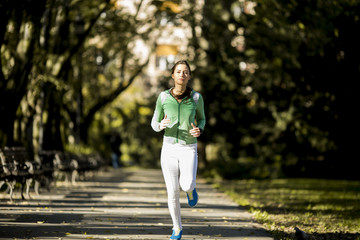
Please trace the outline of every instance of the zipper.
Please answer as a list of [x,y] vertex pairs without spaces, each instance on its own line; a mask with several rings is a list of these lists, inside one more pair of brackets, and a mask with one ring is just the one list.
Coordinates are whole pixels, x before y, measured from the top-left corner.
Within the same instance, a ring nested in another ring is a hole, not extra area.
[[173,98],[178,104],[178,121],[177,126],[178,124],[177,128],[176,139],[176,143],[178,143],[179,138],[179,134],[180,118],[180,111],[181,103],[189,97],[186,97],[180,100],[182,101],[178,102],[176,98],[169,92],[170,94]]
[[179,132],[180,120],[180,106],[182,101],[180,102],[178,102],[178,121],[177,132],[176,139],[176,143],[178,143],[179,136]]

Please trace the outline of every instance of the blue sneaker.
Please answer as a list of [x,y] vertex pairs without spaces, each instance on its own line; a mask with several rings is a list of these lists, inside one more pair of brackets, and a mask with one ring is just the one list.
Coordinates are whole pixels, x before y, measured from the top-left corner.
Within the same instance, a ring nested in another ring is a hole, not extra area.
[[196,205],[198,201],[198,195],[196,190],[195,187],[193,191],[188,193],[187,191],[186,195],[187,194],[188,203],[190,207],[192,207],[196,206]]
[[171,235],[170,239],[181,239],[182,235],[182,231],[181,229],[178,235],[176,235],[176,231],[174,230],[173,229],[172,236]]

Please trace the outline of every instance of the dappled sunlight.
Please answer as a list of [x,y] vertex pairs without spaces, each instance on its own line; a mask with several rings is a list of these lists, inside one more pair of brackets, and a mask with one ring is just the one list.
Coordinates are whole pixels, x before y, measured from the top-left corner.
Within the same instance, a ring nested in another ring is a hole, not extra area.
[[265,225],[267,229],[275,233],[283,232],[290,235],[296,225],[300,228],[311,234],[326,234],[329,230],[342,233],[341,239],[351,239],[351,234],[355,234],[359,232],[360,214],[360,181],[354,181],[329,180],[313,179],[277,179],[275,180],[244,180],[224,182],[217,186],[225,191],[237,201],[242,206],[248,207],[255,215],[256,219]]
[[[349,136],[359,135],[358,93],[355,84],[360,78],[360,39],[355,30],[360,29],[359,12],[360,2],[352,0],[311,1],[203,0],[143,0],[41,1],[29,0],[17,5],[15,1],[1,1],[0,72],[0,147],[25,146],[31,161],[41,162],[40,154],[45,150],[99,155],[107,167],[111,164],[110,134],[116,131],[123,141],[118,147],[121,152],[120,160],[126,167],[139,166],[159,169],[162,134],[153,131],[150,125],[159,93],[174,86],[170,68],[179,60],[188,60],[192,73],[188,85],[203,96],[206,121],[205,130],[198,139],[199,163],[199,174],[217,180],[261,179],[265,181],[245,180],[237,182],[238,186],[230,185],[240,205],[248,206],[258,218],[275,234],[284,234],[284,238],[290,239],[293,225],[299,225],[311,233],[314,239],[337,239],[355,237],[356,226],[359,222],[357,148],[358,143]],[[111,187],[101,194],[88,196],[94,202],[104,201],[108,203],[121,196],[123,201],[130,201],[123,196],[132,192],[136,188],[130,184],[115,193],[109,192]],[[50,197],[48,201],[62,201],[62,197],[84,199],[87,194],[72,192]],[[11,185],[7,167],[3,163],[0,171],[1,181]],[[230,219],[218,220],[214,231],[221,231],[222,224]],[[87,231],[70,234],[75,238],[86,237]],[[101,231],[109,231],[107,225],[92,232],[93,237]],[[40,196],[28,202],[34,205],[38,199],[43,205],[46,201]],[[133,227],[117,229],[116,234],[122,231],[135,232]],[[155,232],[159,240],[163,236],[161,226]],[[197,225],[196,231],[205,233],[206,229]],[[225,236],[222,232],[211,236],[221,238]],[[155,189],[154,194],[163,194],[160,189]],[[57,231],[51,226],[46,225],[51,232]],[[203,208],[193,213],[201,215]],[[343,237],[344,230],[351,234]],[[342,182],[338,179],[354,180]],[[85,217],[79,212],[78,218]],[[216,203],[212,206],[221,209]]]
[[[128,168],[126,169],[110,169],[98,172],[96,177],[86,181],[80,181],[74,186],[59,185],[49,192],[45,192],[19,204],[9,204],[2,202],[0,206],[1,211],[0,220],[3,224],[0,228],[1,236],[11,238],[53,238],[58,237],[76,239],[90,238],[123,239],[161,239],[168,238],[172,228],[167,205],[167,195],[164,180],[160,169],[150,169]],[[199,179],[197,186],[200,197],[200,201],[196,208],[188,208],[185,193],[181,191],[181,198],[184,232],[184,238],[229,239],[236,239],[243,238],[268,240],[272,239],[258,224],[253,222],[252,215],[240,208],[224,194],[214,189],[203,180]],[[7,231],[6,226],[11,226],[14,231]]]

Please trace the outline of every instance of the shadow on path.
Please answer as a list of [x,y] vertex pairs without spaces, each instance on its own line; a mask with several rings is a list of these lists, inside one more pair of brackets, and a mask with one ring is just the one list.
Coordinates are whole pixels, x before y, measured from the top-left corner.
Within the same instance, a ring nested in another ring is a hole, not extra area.
[[[94,179],[86,181],[80,181],[74,186],[68,186],[61,184],[49,192],[45,192],[28,200],[17,200],[13,203],[8,203],[5,193],[0,194],[0,239],[27,239],[31,238],[42,239],[169,239],[172,225],[167,206],[167,198],[163,178],[160,170],[126,169],[118,169],[100,172]],[[198,179],[197,187],[199,195],[199,202],[196,208],[188,208],[185,193],[181,193],[182,217],[184,231],[183,239],[241,239],[268,240],[272,239],[261,226],[253,221],[251,215],[245,210],[239,207],[226,196],[205,183],[202,179]],[[15,199],[20,199],[17,194]]]

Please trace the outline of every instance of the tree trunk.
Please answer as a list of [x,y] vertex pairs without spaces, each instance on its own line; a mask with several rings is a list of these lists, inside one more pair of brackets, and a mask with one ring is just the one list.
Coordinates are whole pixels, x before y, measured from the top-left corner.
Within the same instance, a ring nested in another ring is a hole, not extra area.
[[201,171],[202,169],[206,168],[207,164],[206,151],[206,144],[204,142],[200,141],[198,141],[198,166]]
[[61,137],[60,125],[61,123],[61,105],[60,107],[61,102],[61,98],[60,93],[56,91],[55,87],[51,85],[52,86],[48,86],[47,97],[47,101],[48,105],[45,108],[48,114],[47,120],[44,125],[43,138],[43,143],[42,150],[58,150],[62,151],[64,149]]
[[3,99],[5,100],[0,102],[4,103],[0,109],[0,131],[1,147],[3,147],[7,145],[9,146],[14,144],[14,135],[13,137],[14,127],[15,118],[16,114],[17,104],[11,101]]

